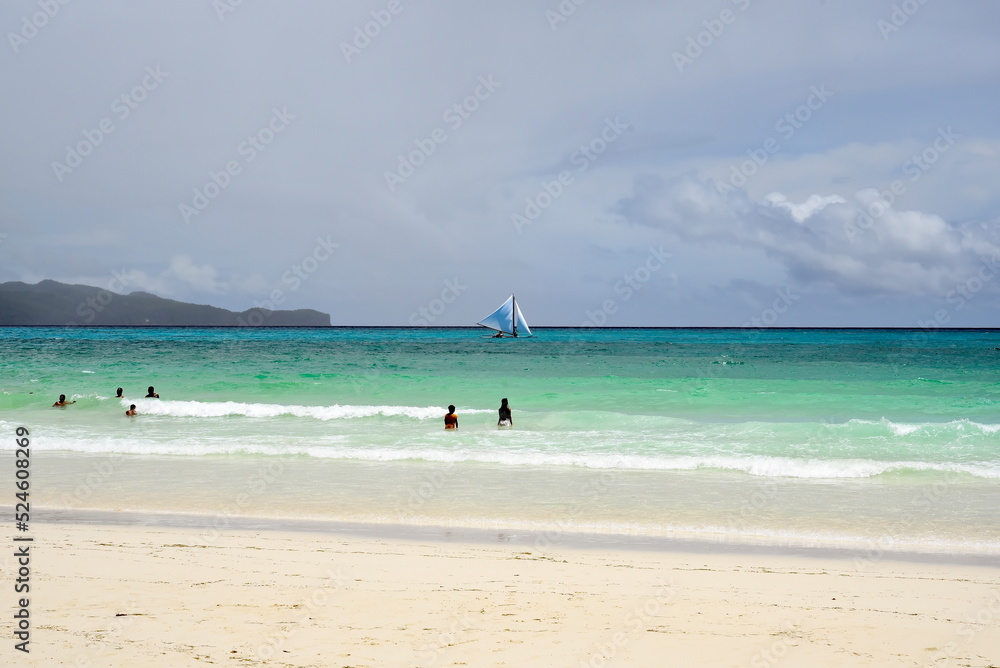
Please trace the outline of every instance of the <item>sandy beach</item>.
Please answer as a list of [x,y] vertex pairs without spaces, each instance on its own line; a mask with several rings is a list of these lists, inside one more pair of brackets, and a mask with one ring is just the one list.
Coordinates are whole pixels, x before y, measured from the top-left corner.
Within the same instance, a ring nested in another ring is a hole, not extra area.
[[[510,543],[450,543],[295,532],[229,531],[205,541],[188,528],[35,523],[31,551],[31,654],[16,651],[8,632],[3,664],[23,666],[193,666],[205,664],[291,666],[750,666],[1000,666],[1000,569],[967,565],[734,553],[724,554],[554,548],[541,550]],[[16,561],[8,555],[3,561],[4,581],[12,581]]]

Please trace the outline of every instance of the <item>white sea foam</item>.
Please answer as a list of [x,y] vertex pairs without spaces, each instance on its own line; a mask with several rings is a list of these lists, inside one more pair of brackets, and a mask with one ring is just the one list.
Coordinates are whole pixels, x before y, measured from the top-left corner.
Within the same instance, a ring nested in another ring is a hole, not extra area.
[[1000,432],[1000,424],[982,423],[976,422],[966,419],[962,419],[945,422],[908,423],[894,422],[885,418],[878,420],[872,420],[852,419],[843,424],[847,426],[875,426],[884,428],[894,436],[908,436],[912,434],[931,432],[938,433],[945,431],[962,432],[967,430],[990,434]]
[[904,424],[895,424],[890,422],[888,425],[893,434],[897,436],[904,436],[915,432],[921,429],[922,425]]
[[416,461],[447,463],[474,463],[515,467],[579,467],[601,470],[639,471],[691,471],[702,469],[737,471],[763,478],[836,479],[862,479],[895,472],[918,471],[964,474],[980,478],[1000,479],[1000,464],[982,462],[948,463],[854,459],[801,459],[756,455],[664,456],[583,452],[563,453],[532,449],[506,449],[490,447],[490,442],[456,444],[454,449],[411,442],[394,447],[360,447],[352,444],[349,434],[326,434],[277,442],[248,439],[235,440],[227,437],[159,440],[116,437],[84,438],[73,436],[45,435],[37,437],[34,444],[37,449],[101,454],[109,453],[196,456],[219,454],[238,454],[306,457],[377,462]]
[[[136,403],[139,414],[181,417],[213,418],[239,416],[254,418],[269,418],[287,416],[318,419],[323,421],[377,416],[392,417],[403,417],[421,420],[430,419],[440,419],[446,411],[442,407],[349,405],[315,406],[233,402],[208,402],[147,399],[122,400],[121,406]],[[489,411],[464,409],[461,413],[480,413]]]

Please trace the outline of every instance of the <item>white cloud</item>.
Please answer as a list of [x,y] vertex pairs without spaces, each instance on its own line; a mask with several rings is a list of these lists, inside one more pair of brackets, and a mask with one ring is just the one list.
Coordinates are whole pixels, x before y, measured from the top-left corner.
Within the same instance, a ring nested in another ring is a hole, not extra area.
[[217,280],[217,270],[209,264],[196,265],[190,257],[185,255],[177,255],[172,258],[168,270],[164,272],[164,277],[176,279],[186,286],[193,288],[198,291],[214,294],[222,294],[228,291],[228,284]]
[[772,193],[760,201],[752,201],[744,191],[735,191],[723,199],[713,183],[690,174],[666,181],[647,180],[638,188],[634,197],[622,203],[621,212],[629,221],[666,230],[682,241],[760,249],[783,264],[790,275],[799,285],[828,285],[847,293],[906,296],[942,296],[977,272],[983,261],[996,262],[1000,257],[1000,242],[995,226],[976,224],[953,225],[934,214],[917,211],[900,211],[885,207],[874,190],[859,191],[852,202],[839,195],[813,195],[800,203],[790,202],[782,193]]
[[829,204],[842,204],[846,202],[842,197],[836,195],[830,196],[811,195],[802,205],[791,202],[782,194],[776,192],[766,195],[763,202],[775,208],[787,210],[795,222],[802,223],[815,214],[819,212]]

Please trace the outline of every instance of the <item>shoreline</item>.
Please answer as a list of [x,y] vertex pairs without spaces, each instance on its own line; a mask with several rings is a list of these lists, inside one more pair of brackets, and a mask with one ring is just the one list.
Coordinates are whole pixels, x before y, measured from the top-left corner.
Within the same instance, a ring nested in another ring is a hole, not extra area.
[[85,455],[41,452],[33,467],[35,517],[119,524],[165,524],[277,530],[289,525],[371,537],[433,539],[466,535],[476,542],[494,542],[500,534],[523,545],[556,544],[665,551],[732,551],[841,556],[871,560],[895,554],[909,561],[972,563],[1000,562],[999,510],[988,501],[995,499],[996,484],[961,477],[897,476],[834,482],[754,477],[744,473],[720,471],[610,471],[573,467],[458,465],[416,461],[375,462],[301,457]]
[[[39,508],[33,514],[34,524],[112,527],[136,527],[191,531],[198,538],[215,540],[230,533],[254,531],[320,534],[338,538],[479,545],[502,544],[539,551],[586,550],[634,553],[767,556],[851,561],[860,572],[881,561],[921,564],[968,566],[1000,569],[1000,556],[990,553],[965,553],[942,551],[899,550],[806,545],[760,540],[711,539],[690,537],[514,528],[510,529],[434,524],[403,524],[257,516],[220,516],[201,513],[82,509],[58,510]],[[1,513],[14,508],[0,506]]]

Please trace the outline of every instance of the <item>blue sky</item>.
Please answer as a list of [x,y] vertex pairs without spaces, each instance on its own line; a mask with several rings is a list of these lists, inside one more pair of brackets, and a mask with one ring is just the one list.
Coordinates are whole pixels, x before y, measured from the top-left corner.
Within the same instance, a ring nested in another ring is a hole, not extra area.
[[1000,43],[994,38],[1000,10],[997,2],[779,2],[728,0],[701,3],[513,2],[500,3],[183,1],[156,6],[8,1],[1,10],[0,82],[6,95],[0,111],[0,281],[53,278],[243,310],[258,305],[327,310],[336,324],[473,324],[514,292],[531,325],[686,326],[1000,326],[1000,125]]

